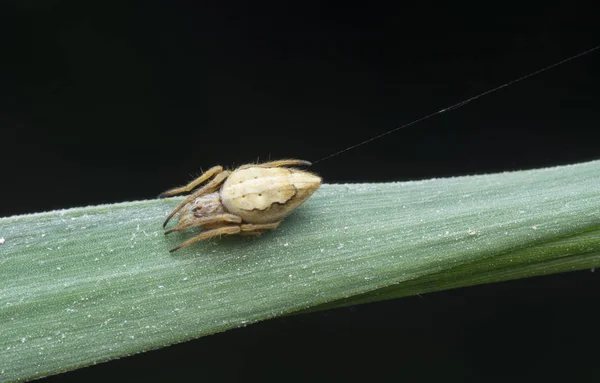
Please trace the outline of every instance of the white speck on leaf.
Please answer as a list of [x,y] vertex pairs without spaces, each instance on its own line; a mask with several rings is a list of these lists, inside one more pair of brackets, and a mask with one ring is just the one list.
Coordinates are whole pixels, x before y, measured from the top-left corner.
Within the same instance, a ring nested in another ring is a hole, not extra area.
[[6,244],[4,243],[6,242],[5,238],[1,237],[3,238],[0,238],[0,245]]

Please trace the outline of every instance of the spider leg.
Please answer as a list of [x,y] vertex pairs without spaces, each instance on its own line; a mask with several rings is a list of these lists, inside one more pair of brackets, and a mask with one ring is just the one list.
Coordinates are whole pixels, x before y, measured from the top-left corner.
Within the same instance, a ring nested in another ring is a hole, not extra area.
[[171,189],[160,194],[158,198],[163,198],[187,192],[189,192],[196,187],[213,176],[222,172],[223,168],[220,166],[215,166],[205,172],[197,178],[186,185],[181,187]]
[[230,171],[225,171],[216,175],[210,182],[187,197],[177,206],[167,218],[163,224],[163,229],[172,217],[186,205],[201,196],[216,191],[227,177],[230,175]]
[[210,230],[205,231],[194,237],[182,243],[178,246],[170,250],[171,254],[172,253],[184,247],[192,244],[196,242],[216,236],[225,235],[237,234],[241,230],[239,224],[234,226],[225,226],[218,228]]
[[248,233],[248,234],[252,232],[261,232],[265,230],[276,229],[281,222],[282,221],[278,221],[278,222],[262,224],[242,224],[240,227],[242,232]]
[[311,164],[309,161],[293,159],[288,159],[286,160],[280,160],[262,163],[260,164],[249,164],[240,166],[238,169],[243,169],[251,167],[263,167],[268,168],[272,167],[295,166],[310,166]]
[[242,221],[241,217],[231,214],[220,214],[215,216],[203,217],[199,218],[194,216],[187,216],[181,219],[181,220],[177,226],[165,232],[165,236],[166,235],[172,232],[178,231],[189,228],[194,227],[217,223],[235,223],[240,224]]
[[257,237],[265,233],[263,232],[265,231],[247,231],[245,232],[240,232],[239,235],[242,236],[253,236]]
[[194,204],[192,203],[190,203],[188,204],[180,210],[179,214],[180,218],[179,221],[180,223],[189,217],[186,215],[194,208]]

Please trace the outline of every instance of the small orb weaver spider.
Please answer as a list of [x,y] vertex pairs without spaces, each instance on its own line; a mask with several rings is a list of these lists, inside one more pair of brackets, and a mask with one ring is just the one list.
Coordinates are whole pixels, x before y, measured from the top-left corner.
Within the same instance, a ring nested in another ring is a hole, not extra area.
[[320,186],[322,181],[320,177],[312,173],[288,167],[291,166],[311,165],[309,161],[289,159],[257,164],[248,164],[240,166],[232,171],[224,170],[222,166],[213,167],[185,186],[168,190],[158,197],[163,198],[189,192],[210,179],[207,183],[186,197],[170,214],[164,222],[163,227],[179,212],[178,225],[164,233],[167,234],[193,227],[201,227],[206,230],[169,251],[173,252],[199,241],[216,236],[236,234],[249,235],[260,235],[267,230],[275,229],[285,217],[309,198]]

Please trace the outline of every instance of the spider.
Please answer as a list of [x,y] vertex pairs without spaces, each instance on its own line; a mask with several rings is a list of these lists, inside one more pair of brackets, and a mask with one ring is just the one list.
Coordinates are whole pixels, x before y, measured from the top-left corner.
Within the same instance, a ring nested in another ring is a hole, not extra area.
[[289,166],[312,165],[308,161],[292,159],[287,159],[259,164],[248,164],[240,166],[232,171],[224,170],[222,166],[213,167],[185,186],[172,189],[163,193],[158,197],[163,198],[189,192],[210,179],[207,183],[187,196],[171,213],[164,222],[163,227],[179,212],[179,221],[175,227],[165,232],[167,234],[193,227],[201,227],[206,230],[170,250],[171,253],[196,242],[216,236],[233,234],[250,235],[261,235],[264,231],[277,228],[283,218],[308,199],[320,186],[322,181],[320,177],[309,172],[287,167]]

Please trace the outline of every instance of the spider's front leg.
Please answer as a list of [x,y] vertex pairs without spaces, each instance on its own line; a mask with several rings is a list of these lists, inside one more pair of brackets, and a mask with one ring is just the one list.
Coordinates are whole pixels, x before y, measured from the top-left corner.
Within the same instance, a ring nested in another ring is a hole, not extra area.
[[160,194],[158,198],[163,198],[168,197],[187,192],[189,192],[199,185],[212,177],[217,174],[221,173],[224,169],[220,166],[216,166],[211,168],[195,179],[186,185],[181,187],[171,189]]
[[214,216],[202,217],[196,217],[192,215],[189,215],[181,219],[177,226],[165,232],[165,236],[166,235],[172,232],[183,230],[188,228],[208,225],[218,223],[235,223],[240,224],[242,221],[241,217],[231,214],[219,214]]
[[240,233],[241,229],[239,225],[233,225],[229,226],[225,226],[209,230],[204,231],[198,235],[184,242],[178,246],[170,250],[171,254],[172,253],[182,248],[190,245],[196,242],[210,238],[216,236],[224,235],[228,235]]

